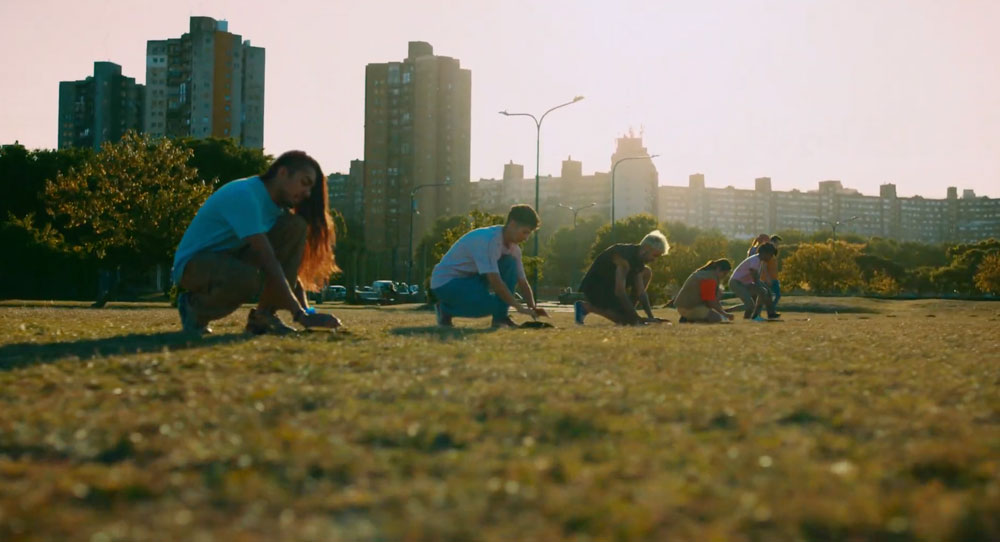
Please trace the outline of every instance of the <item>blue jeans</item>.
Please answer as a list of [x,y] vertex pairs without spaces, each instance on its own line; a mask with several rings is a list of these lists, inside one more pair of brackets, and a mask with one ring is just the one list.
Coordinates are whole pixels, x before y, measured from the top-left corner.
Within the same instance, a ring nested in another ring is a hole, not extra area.
[[[475,275],[466,277],[455,278],[432,291],[440,302],[443,310],[448,315],[460,317],[480,317],[492,315],[494,319],[502,319],[507,317],[509,305],[489,290],[489,283],[485,275]],[[518,281],[518,269],[516,260],[512,256],[504,255],[498,261],[499,274],[502,281],[513,294]]]
[[779,280],[775,279],[770,282],[770,288],[773,295],[772,300],[772,306],[776,309],[778,303],[781,297],[781,292]]

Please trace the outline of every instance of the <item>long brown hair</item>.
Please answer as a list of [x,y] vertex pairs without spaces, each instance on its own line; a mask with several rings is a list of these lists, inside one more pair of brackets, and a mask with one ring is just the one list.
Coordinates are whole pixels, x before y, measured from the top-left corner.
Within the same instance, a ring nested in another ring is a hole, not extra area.
[[302,151],[289,151],[279,156],[262,177],[265,182],[277,174],[278,169],[284,167],[290,172],[296,172],[310,166],[316,171],[316,180],[308,197],[294,208],[293,212],[304,219],[308,224],[306,246],[298,272],[298,279],[306,290],[317,291],[327,282],[331,274],[340,270],[335,263],[333,251],[336,241],[336,237],[331,216],[328,209],[328,196],[326,180],[317,161]]

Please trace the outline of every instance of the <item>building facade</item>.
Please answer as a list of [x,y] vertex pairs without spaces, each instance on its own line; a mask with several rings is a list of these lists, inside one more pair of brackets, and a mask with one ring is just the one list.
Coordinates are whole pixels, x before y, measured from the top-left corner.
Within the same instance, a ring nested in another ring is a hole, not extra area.
[[[408,56],[403,61],[371,64],[366,66],[364,177],[364,220],[365,242],[371,259],[369,269],[383,278],[405,278],[410,255],[408,249],[412,232],[415,246],[437,218],[462,213],[467,209],[469,194],[471,111],[471,72],[461,67],[458,59],[434,55],[432,46],[424,42],[408,42]],[[411,193],[414,198],[413,232],[410,231]],[[425,185],[444,183],[448,186],[418,188]]]
[[[642,138],[630,134],[616,139],[616,151],[612,154],[608,172],[597,172],[584,176],[582,163],[570,157],[563,161],[559,177],[546,176],[539,178],[539,212],[542,218],[541,237],[546,237],[559,228],[573,224],[575,210],[580,210],[578,220],[594,215],[600,215],[610,220],[612,196],[611,170],[614,170],[615,216],[617,220],[643,213],[656,216],[658,211],[657,185],[658,174],[648,153],[642,143]],[[505,165],[502,179],[482,179],[471,184],[469,208],[504,215],[514,203],[535,203],[535,178],[524,178],[524,166],[511,162]],[[625,160],[614,166],[621,158],[630,158]]]
[[263,121],[265,52],[263,48],[252,46],[239,35],[228,32],[228,23],[207,17],[191,17],[189,31],[178,38],[147,41],[146,86],[144,128],[148,134],[161,137],[230,138],[248,148],[263,148]]
[[327,175],[329,206],[341,213],[350,228],[359,228],[363,227],[364,210],[363,201],[364,161],[360,160],[351,160],[349,173],[332,173]]
[[970,190],[965,190],[960,199],[956,188],[949,187],[945,199],[926,199],[922,197],[899,198],[894,184],[882,184],[879,196],[869,196],[845,187],[837,180],[821,181],[815,191],[772,191],[770,178],[756,178],[755,189],[707,188],[703,174],[692,174],[688,186],[659,186],[659,220],[664,221],[677,221],[700,228],[716,230],[729,238],[750,238],[760,233],[771,233],[784,230],[796,230],[808,233],[830,229],[837,223],[837,232],[925,243],[973,242],[994,237],[1000,238],[1000,200],[977,196]]
[[145,87],[136,83],[134,78],[124,76],[120,65],[109,62],[94,62],[94,75],[83,80],[59,82],[59,109],[58,148],[87,147],[98,150],[105,141],[116,142],[129,130],[142,131]]

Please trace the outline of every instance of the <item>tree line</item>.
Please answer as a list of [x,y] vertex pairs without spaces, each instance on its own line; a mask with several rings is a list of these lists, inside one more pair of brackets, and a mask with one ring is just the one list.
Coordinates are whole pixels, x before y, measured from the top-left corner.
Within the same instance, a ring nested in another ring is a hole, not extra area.
[[[107,287],[97,277],[144,277],[154,269],[169,270],[177,243],[202,202],[223,183],[263,172],[273,159],[261,150],[242,148],[230,139],[154,139],[130,132],[119,142],[105,144],[97,154],[89,149],[29,150],[18,144],[0,146],[0,242],[8,252],[0,263],[0,297],[88,299]],[[932,245],[842,234],[837,242],[830,240],[831,232],[805,233],[781,230],[781,234],[780,273],[784,290],[821,294],[918,295],[953,295],[1000,294],[1000,241],[993,239],[972,244]],[[615,242],[636,242],[653,229],[665,231],[673,249],[653,264],[656,279],[650,293],[657,302],[667,301],[693,270],[710,259],[725,257],[737,264],[745,257],[749,240],[731,240],[715,231],[697,229],[677,222],[660,223],[650,215],[637,215],[617,221],[613,230],[605,218],[593,215],[548,234],[539,257],[524,256],[529,277],[537,269],[541,284],[552,289],[577,286],[588,266],[600,252]],[[503,223],[504,217],[474,210],[468,214],[439,218],[419,242],[415,253],[426,256],[426,276],[458,237],[474,228]],[[332,210],[338,241],[335,255],[347,274],[357,274],[357,262],[365,251],[360,225],[348,225],[338,211]],[[355,276],[331,276],[331,281],[352,284]]]

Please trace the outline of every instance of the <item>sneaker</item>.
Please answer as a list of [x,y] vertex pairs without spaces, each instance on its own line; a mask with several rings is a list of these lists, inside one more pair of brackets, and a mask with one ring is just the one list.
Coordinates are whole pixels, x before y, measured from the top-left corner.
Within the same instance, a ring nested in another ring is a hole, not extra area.
[[758,315],[758,316],[753,317],[751,320],[755,322],[765,322],[769,321],[767,319],[763,318]]
[[777,319],[781,318],[781,314],[776,312],[772,312],[774,313],[769,313],[767,316],[768,319]]
[[435,303],[435,309],[437,325],[443,327],[453,327],[452,316],[444,312],[441,302]]
[[681,315],[678,321],[680,323],[688,323],[690,322],[686,317],[682,316]]
[[182,325],[182,330],[186,333],[191,333],[201,335],[211,334],[212,330],[206,325],[199,325],[194,310],[190,305],[189,292],[183,292],[178,295],[177,302],[177,307]]
[[578,300],[574,304],[574,317],[576,324],[580,325],[584,325],[584,320],[587,313],[585,308],[583,302]]
[[494,318],[491,324],[491,328],[518,328],[518,325],[508,316],[501,319]]
[[267,334],[283,335],[297,332],[296,329],[284,323],[276,314],[258,310],[255,308],[250,310],[246,326],[246,332],[256,335]]

